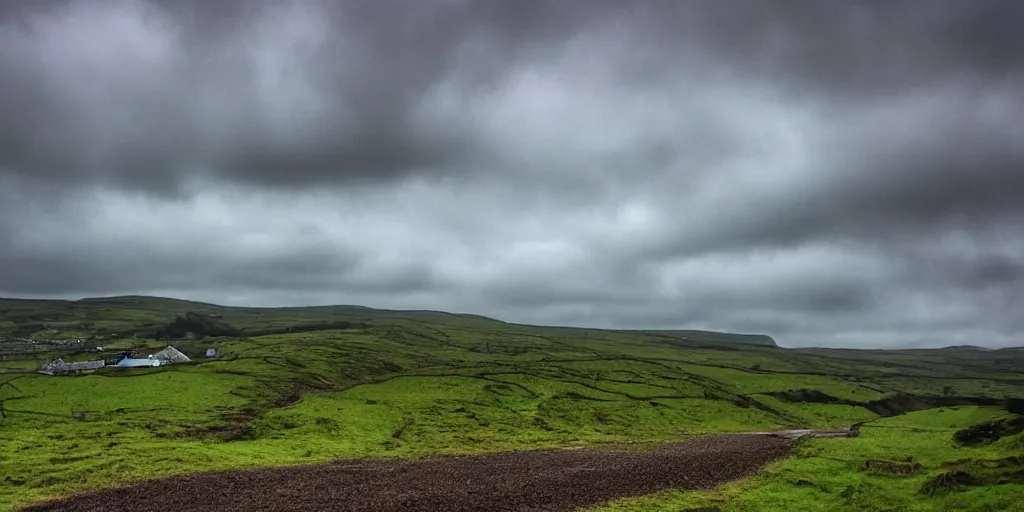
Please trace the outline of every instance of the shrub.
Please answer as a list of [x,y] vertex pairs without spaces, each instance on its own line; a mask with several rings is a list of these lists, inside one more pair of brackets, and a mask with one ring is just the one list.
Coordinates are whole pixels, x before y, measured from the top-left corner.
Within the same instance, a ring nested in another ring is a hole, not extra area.
[[991,443],[1003,437],[1014,435],[1024,431],[1024,416],[1019,416],[1014,418],[989,421],[983,422],[958,431],[953,436],[954,440],[961,445],[975,445]]

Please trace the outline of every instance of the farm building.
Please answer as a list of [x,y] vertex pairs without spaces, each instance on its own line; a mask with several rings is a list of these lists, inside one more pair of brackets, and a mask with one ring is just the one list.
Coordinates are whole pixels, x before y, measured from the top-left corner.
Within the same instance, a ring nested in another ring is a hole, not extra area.
[[44,362],[39,369],[39,373],[43,373],[45,374],[52,375],[61,371],[66,363],[60,358],[56,358],[56,359],[49,361]]
[[125,352],[123,356],[115,366],[122,368],[147,367],[155,367],[169,364],[189,362],[190,358],[172,346],[167,346],[162,350],[145,358],[135,357],[129,352]]
[[94,370],[101,368],[105,366],[105,362],[102,360],[95,360],[93,361],[71,362],[65,364],[65,368],[69,371],[73,371]]
[[129,358],[127,357],[120,360],[115,366],[121,368],[148,367],[155,367],[161,365],[161,360],[153,358]]
[[50,375],[73,373],[78,373],[89,370],[96,370],[105,366],[105,362],[101,360],[74,362],[65,362],[60,357],[42,364],[39,372]]
[[172,346],[167,346],[166,348],[150,356],[151,358],[159,360],[164,363],[182,363],[191,361],[191,359],[181,352]]

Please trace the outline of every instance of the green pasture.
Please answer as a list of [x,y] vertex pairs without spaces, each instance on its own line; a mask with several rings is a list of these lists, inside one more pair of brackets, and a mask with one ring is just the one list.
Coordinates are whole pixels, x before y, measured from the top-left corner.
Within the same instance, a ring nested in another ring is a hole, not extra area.
[[[522,326],[479,317],[433,312],[391,312],[349,306],[271,309],[233,308],[140,296],[75,302],[0,300],[0,334],[58,330],[86,334],[108,347],[153,352],[170,343],[194,359],[191,363],[125,371],[109,368],[81,376],[48,376],[30,373],[47,356],[84,360],[99,356],[85,351],[28,352],[25,344],[4,344],[0,361],[0,511],[38,499],[184,472],[320,462],[352,457],[420,457],[443,454],[677,440],[702,433],[756,431],[786,428],[835,428],[863,423],[861,438],[806,441],[794,457],[771,465],[763,474],[709,492],[664,494],[611,504],[606,510],[676,510],[714,505],[724,510],[957,510],[1012,510],[1011,495],[1024,496],[1019,484],[999,484],[994,477],[944,493],[920,494],[919,489],[954,462],[979,475],[1002,471],[983,466],[1021,452],[1020,436],[979,447],[959,447],[950,440],[956,430],[1006,413],[1005,408],[960,405],[1024,397],[1024,352],[961,349],[925,351],[792,350],[742,343],[747,339],[719,333],[658,333]],[[190,312],[200,328],[229,328],[243,334],[156,340],[152,334]],[[896,476],[863,469],[869,459],[913,465],[913,474]],[[865,407],[869,402],[893,400],[892,417],[882,417]],[[832,404],[801,399],[811,391]],[[217,359],[202,357],[209,346],[221,351]],[[962,401],[956,407],[937,405],[939,399]],[[909,402],[925,411],[900,410]]]
[[[961,446],[953,441],[953,434],[960,429],[1007,414],[995,408],[960,407],[915,412],[902,416],[875,420],[864,426],[857,438],[811,439],[801,443],[795,456],[769,465],[761,474],[708,491],[672,491],[640,498],[622,500],[592,510],[596,512],[633,512],[714,509],[724,512],[859,511],[872,512],[921,511],[1009,512],[1024,510],[1024,435],[1019,434],[980,446]],[[957,484],[956,479],[945,476],[955,472],[969,475],[973,483]],[[945,482],[937,487],[933,482]]]

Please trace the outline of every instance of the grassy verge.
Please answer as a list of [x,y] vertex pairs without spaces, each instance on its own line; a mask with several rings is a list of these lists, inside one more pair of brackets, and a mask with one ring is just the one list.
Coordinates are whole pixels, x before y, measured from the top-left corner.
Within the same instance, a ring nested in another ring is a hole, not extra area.
[[618,501],[593,510],[597,512],[638,512],[674,510],[717,510],[722,512],[861,511],[871,512],[922,511],[946,512],[951,511],[1003,512],[1024,510],[1024,435],[1017,434],[978,446],[962,446],[952,440],[958,429],[1006,415],[1004,411],[989,408],[961,407],[915,412],[903,416],[878,420],[864,426],[860,438],[812,439],[801,443],[797,456],[772,464],[757,476],[712,490],[688,492],[674,491],[646,497]]

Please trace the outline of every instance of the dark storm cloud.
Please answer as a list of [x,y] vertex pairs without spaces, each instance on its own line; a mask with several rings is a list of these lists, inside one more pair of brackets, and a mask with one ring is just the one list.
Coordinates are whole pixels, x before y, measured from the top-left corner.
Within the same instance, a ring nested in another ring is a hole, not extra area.
[[640,328],[705,328],[773,334],[783,343],[875,346],[1019,343],[1024,329],[1013,309],[1024,297],[1024,69],[1024,4],[1012,1],[638,1],[536,0],[522,1],[61,1],[5,2],[0,11],[0,293],[22,295],[160,293],[220,302],[263,305],[333,303],[471,311],[514,321]]
[[521,57],[533,57],[593,27],[611,27],[624,32],[629,51],[610,51],[624,83],[658,80],[677,72],[705,73],[722,67],[738,80],[766,76],[789,87],[817,89],[828,98],[850,90],[890,93],[953,78],[1005,82],[1020,76],[1017,61],[1023,9],[1017,2],[942,2],[923,9],[915,2],[541,2],[195,2],[71,2],[15,3],[5,9],[4,45],[0,53],[4,119],[0,128],[0,168],[30,176],[79,182],[100,179],[157,192],[175,191],[189,175],[207,175],[275,186],[390,180],[414,173],[459,169],[478,147],[471,126],[444,126],[423,112],[424,95],[445,78],[455,75],[469,95],[482,92]]
[[[1020,48],[1024,38],[1018,29],[1024,20],[1024,6],[1011,0],[974,2],[942,1],[925,4],[913,0],[836,2],[807,0],[789,1],[788,0],[721,2],[715,7],[699,2],[678,2],[676,8],[695,21],[686,28],[699,30],[701,44],[714,54],[738,61],[755,73],[772,75],[799,88],[832,97],[837,95],[890,93],[894,90],[909,90],[940,81],[969,79],[1000,80],[1020,77]],[[653,15],[670,25],[677,20],[654,10]]]
[[103,180],[160,193],[174,192],[192,174],[266,185],[289,187],[353,181],[386,181],[455,164],[474,150],[470,132],[448,129],[420,113],[422,96],[448,73],[456,72],[470,91],[499,75],[522,47],[564,38],[588,16],[550,3],[468,3],[323,2],[70,2],[8,7],[0,60],[5,118],[0,126],[0,169],[46,179],[78,181]]
[[209,174],[277,185],[352,179],[387,179],[427,164],[441,163],[455,142],[443,134],[418,132],[411,124],[413,98],[443,69],[443,62],[426,55],[398,55],[349,29],[342,40],[312,4],[301,6],[267,5],[259,15],[244,12],[261,6],[246,3],[229,16],[237,25],[205,28],[222,31],[191,42],[196,30],[186,23],[206,19],[206,9],[191,9],[174,16],[161,7],[124,2],[87,4],[76,1],[29,18],[24,29],[8,31],[2,56],[6,111],[0,166],[37,177],[83,181],[105,179],[134,188],[171,193],[191,174]]
[[177,233],[170,239],[147,241],[143,239],[127,244],[116,236],[98,240],[76,240],[43,236],[35,243],[9,242],[0,254],[0,290],[17,295],[73,293],[82,291],[103,295],[130,293],[134,290],[189,290],[214,289],[221,293],[257,289],[267,293],[335,289],[351,293],[409,293],[444,286],[425,265],[410,265],[394,268],[380,268],[366,255],[349,248],[332,248],[330,241],[305,238],[288,241],[280,234],[275,234],[277,247],[269,247],[264,244],[248,244],[243,240],[200,233]]

